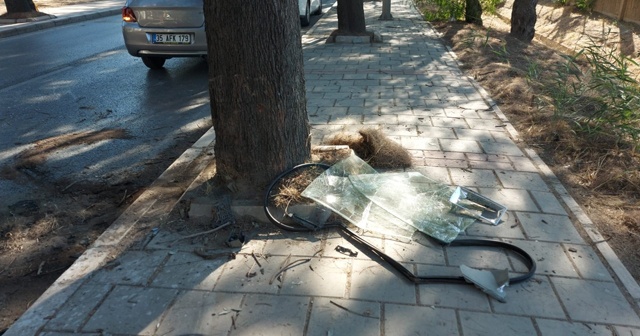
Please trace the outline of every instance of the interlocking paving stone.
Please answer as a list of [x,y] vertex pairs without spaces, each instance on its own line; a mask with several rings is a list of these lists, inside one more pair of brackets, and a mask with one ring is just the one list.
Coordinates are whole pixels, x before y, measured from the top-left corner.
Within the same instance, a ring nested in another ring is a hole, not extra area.
[[495,174],[492,170],[487,170],[475,169],[470,171],[461,169],[452,168],[450,171],[451,177],[454,184],[459,186],[476,187],[499,187],[499,184]]
[[491,161],[475,161],[471,160],[468,164],[469,168],[475,169],[494,170],[510,170],[514,169],[513,165],[509,162]]
[[475,312],[461,311],[459,314],[462,327],[462,331],[465,336],[484,336],[488,335],[495,336],[511,336],[515,335],[522,336],[528,335],[537,336],[535,328],[530,318],[524,317]]
[[483,152],[476,141],[468,140],[446,139],[439,139],[440,145],[443,151],[453,152],[476,153],[481,153]]
[[558,278],[552,278],[552,282],[562,302],[566,308],[570,317],[575,321],[584,321],[584,322],[616,324],[627,326],[640,326],[640,320],[615,283],[576,279]]
[[499,313],[563,319],[566,318],[564,311],[547,278],[542,276],[537,276],[526,281],[516,284],[511,285],[505,288],[506,296],[506,303],[493,301],[494,312]]
[[640,329],[635,328],[623,327],[619,326],[615,326],[615,330],[617,333],[617,335],[637,336],[640,336]]
[[516,212],[516,215],[529,239],[556,242],[566,242],[579,243],[583,241],[582,237],[581,237],[568,216],[542,214],[534,213]]
[[480,142],[485,142],[489,141],[493,143],[494,139],[490,131],[482,130],[477,130],[465,128],[453,128],[453,130],[456,134],[458,139],[465,140],[472,140]]
[[[396,124],[398,123],[396,115],[364,115],[362,123],[364,125],[370,125],[391,124]],[[384,133],[387,135],[392,135],[396,133],[392,131],[385,131]],[[404,132],[400,132],[400,134],[404,134]],[[411,132],[412,135],[415,132]]]
[[312,258],[310,262],[301,264],[286,271],[280,293],[287,295],[305,295],[331,297],[336,297],[340,298],[345,297],[346,291],[348,274],[351,268],[349,261],[344,259],[326,258]]
[[440,150],[440,146],[438,143],[438,139],[432,138],[428,138],[412,136],[401,136],[400,139],[402,147],[409,149],[434,150]]
[[310,298],[306,297],[284,296],[256,295],[248,295],[242,305],[242,309],[235,321],[235,328],[232,328],[230,335],[303,335],[304,328],[307,312],[309,308]]
[[[430,284],[422,284],[418,286],[419,294],[419,304],[425,306],[429,306],[466,309],[472,308],[474,310],[490,312],[491,308],[489,302],[489,297],[480,290],[469,284],[428,283]],[[416,275],[423,277],[430,276],[441,276],[462,277],[459,267],[448,267],[432,265],[417,265],[417,271]]]
[[422,137],[430,138],[437,142],[437,139],[456,139],[454,132],[450,128],[440,127],[424,126],[418,123],[418,134]]
[[396,272],[392,272],[380,263],[374,261],[354,260],[351,275],[350,298],[377,301],[386,302],[403,303],[416,304],[416,293],[415,286]]
[[63,332],[52,331],[48,332],[43,332],[37,335],[42,336],[70,336],[75,335],[75,336],[79,335],[86,336],[101,336],[105,334],[101,333],[84,333],[80,334],[71,332]]
[[431,117],[432,123],[433,125],[437,127],[458,128],[469,128],[464,118],[457,118],[437,117]]
[[101,285],[84,285],[66,302],[58,314],[45,325],[47,329],[69,330],[78,331],[89,315],[97,306],[100,302],[107,294],[113,286],[103,284]]
[[[236,259],[228,261],[225,265],[223,271],[214,288],[215,291],[245,292],[248,293],[277,293],[280,282],[274,278],[272,282],[272,277],[279,272],[282,267],[286,266],[285,261],[288,257],[276,256],[271,256],[266,259],[260,257],[259,261],[261,266],[258,265],[251,255],[238,255]],[[299,257],[290,257],[289,263],[299,259]]]
[[[429,131],[423,130],[433,128],[431,124],[430,118],[423,116],[419,116],[411,114],[412,115],[404,114],[399,114],[398,117],[398,122],[401,124],[409,124],[418,126],[418,134],[423,134]],[[448,129],[444,128],[434,128],[438,130],[442,130],[448,133],[452,136],[454,136],[452,131]],[[410,109],[406,111],[411,111]]]
[[513,156],[509,158],[516,169],[516,170],[520,171],[537,172],[537,170],[536,166],[532,163],[530,159],[526,157]]
[[441,159],[425,158],[424,161],[426,166],[444,167],[453,168],[468,168],[469,164],[466,160],[462,159],[458,160],[459,159]]
[[[536,241],[510,240],[508,242],[523,249],[525,251],[534,259],[537,264],[536,274],[540,274],[573,277],[578,277],[578,274],[575,268],[569,259],[562,245],[558,243],[551,243]],[[526,268],[520,263],[515,265],[515,271],[525,272]]]
[[431,179],[448,185],[452,184],[449,174],[449,170],[444,167],[413,167],[414,170]]
[[582,278],[587,279],[607,281],[611,281],[613,280],[609,272],[600,259],[592,247],[584,245],[564,244],[570,258],[576,266]]
[[[612,330],[609,330],[606,326],[602,325],[563,321],[544,319],[536,319],[537,325],[543,336],[583,336],[587,335],[604,336],[608,336],[612,335]],[[626,333],[620,333],[617,335],[633,335]]]
[[178,290],[159,288],[149,288],[125,286],[116,286],[82,329],[83,331],[94,332],[102,330],[109,330],[110,333],[121,334],[152,335],[155,331],[157,325],[160,321],[163,313],[177,294]]
[[446,108],[445,113],[447,117],[458,118],[480,118],[480,117],[476,111],[472,110],[463,109]]
[[156,335],[226,335],[232,326],[232,316],[234,319],[239,312],[232,309],[240,310],[241,306],[242,294],[232,294],[208,292],[188,290],[179,293],[176,300],[167,311],[157,330]]
[[539,209],[527,190],[517,189],[503,189],[485,188],[481,187],[479,190],[480,194],[493,200],[507,207],[508,211],[520,211],[539,212]]
[[542,211],[542,212],[556,214],[567,215],[566,211],[553,193],[549,192],[531,190],[530,192]]
[[268,255],[273,255],[286,256],[290,255],[295,256],[306,256],[313,255],[318,251],[322,249],[321,245],[323,232],[319,231],[311,234],[299,235],[294,235],[287,233],[285,233],[270,235],[266,243],[262,253]]
[[502,184],[505,188],[514,189],[521,189],[541,191],[549,191],[547,184],[542,179],[539,174],[535,173],[522,172],[506,171],[499,171],[495,173]]
[[488,141],[480,141],[479,144],[483,149],[485,153],[490,154],[506,155],[515,156],[524,156],[524,155],[518,146],[514,142],[508,143]]
[[[312,310],[309,322],[308,331],[306,335],[312,336],[313,335],[321,336],[332,335],[376,335],[380,334],[380,312],[381,308],[379,303],[368,302],[352,300],[346,300],[322,298],[314,298],[312,306]],[[348,309],[348,311],[340,307]]]
[[115,260],[105,266],[97,272],[91,280],[91,283],[110,284],[145,285],[150,279],[156,269],[168,255],[167,250],[162,251],[129,251],[119,257]]
[[214,286],[217,279],[222,272],[222,268],[229,258],[223,255],[211,260],[207,260],[193,253],[179,252],[171,256],[171,257],[161,269],[152,282],[152,286],[191,289],[211,290]]
[[506,254],[501,248],[487,247],[482,246],[476,247],[458,246],[460,247],[450,247],[446,249],[448,265],[455,266],[465,265],[474,268],[510,269],[509,259]]
[[416,234],[414,237],[414,241],[408,242],[403,242],[391,240],[384,240],[384,250],[387,255],[400,262],[404,262],[432,264],[444,264],[444,254],[442,246],[425,237],[424,235]]
[[482,119],[466,118],[465,120],[471,129],[494,131],[505,124],[501,121],[496,119]]
[[456,314],[454,310],[430,307],[420,307],[391,304],[385,304],[384,317],[384,329],[385,335],[456,335],[459,333]]

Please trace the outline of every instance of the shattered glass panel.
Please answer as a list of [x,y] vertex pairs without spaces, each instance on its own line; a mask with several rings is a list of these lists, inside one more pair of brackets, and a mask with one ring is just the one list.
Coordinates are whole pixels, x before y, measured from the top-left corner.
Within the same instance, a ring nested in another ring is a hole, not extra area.
[[409,238],[416,229],[446,243],[451,242],[461,232],[474,222],[473,218],[457,216],[451,213],[451,205],[449,199],[454,189],[414,172],[404,173],[389,173],[379,174],[365,162],[353,154],[352,156],[339,162],[327,170],[310,184],[302,194],[331,209],[360,228],[385,234]]
[[302,196],[312,199],[337,213],[350,222],[363,230],[369,230],[383,234],[405,238],[410,238],[416,230],[410,226],[401,222],[392,214],[378,206],[355,188],[348,177],[360,174],[377,174],[377,172],[366,163],[355,155],[349,157],[335,164],[318,177],[303,191]]
[[395,216],[398,220],[413,227],[422,232],[443,242],[450,242],[475,221],[475,219],[463,216],[459,216],[451,212],[451,204],[449,200],[453,189],[436,181],[432,180],[417,172],[408,172],[404,173],[390,173],[371,175],[353,175],[349,177],[355,188],[379,206]]

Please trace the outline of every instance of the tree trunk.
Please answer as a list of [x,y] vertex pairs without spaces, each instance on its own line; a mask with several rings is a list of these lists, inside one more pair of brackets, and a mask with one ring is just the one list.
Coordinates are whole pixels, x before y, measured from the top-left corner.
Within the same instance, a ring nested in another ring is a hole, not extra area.
[[338,20],[338,34],[343,35],[367,35],[363,5],[363,0],[338,0],[337,12]]
[[466,0],[465,13],[465,22],[476,24],[481,26],[483,25],[482,16],[482,8],[479,0]]
[[206,0],[204,6],[208,46],[209,86],[213,124],[216,135],[215,151],[217,180],[234,187],[243,195],[261,195],[268,183],[284,170],[310,159],[310,130],[307,115],[303,61],[299,15],[296,1],[264,0]]
[[522,41],[529,42],[534,38],[535,32],[535,25],[537,18],[536,10],[537,0],[515,0],[513,6],[511,18],[511,29],[510,34]]
[[382,12],[380,18],[379,16],[379,20],[393,20],[393,17],[391,13],[391,0],[382,0]]
[[5,0],[6,10],[7,8],[7,14],[21,13],[36,12],[37,10],[35,5],[32,0]]

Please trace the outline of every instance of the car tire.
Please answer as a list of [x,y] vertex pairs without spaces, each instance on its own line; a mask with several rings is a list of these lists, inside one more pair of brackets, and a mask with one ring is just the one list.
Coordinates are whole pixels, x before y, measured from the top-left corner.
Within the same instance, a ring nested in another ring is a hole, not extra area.
[[165,58],[161,57],[141,56],[142,60],[145,65],[149,68],[154,70],[161,69],[162,69],[166,60]]
[[323,14],[322,13],[323,8],[322,5],[322,1],[320,0],[320,2],[317,10],[312,14],[317,15]]
[[301,24],[304,28],[305,27],[310,25],[310,14],[311,16],[310,9],[310,0],[308,0],[306,5],[304,14],[300,16]]

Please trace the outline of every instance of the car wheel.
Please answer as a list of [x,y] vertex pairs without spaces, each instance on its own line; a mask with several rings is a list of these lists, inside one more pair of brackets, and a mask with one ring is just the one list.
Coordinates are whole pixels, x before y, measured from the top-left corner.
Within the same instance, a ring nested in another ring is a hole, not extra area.
[[163,68],[163,66],[166,60],[165,58],[159,57],[143,56],[141,57],[143,62],[148,68],[156,70],[159,69]]
[[310,25],[310,3],[308,0],[305,9],[305,14],[300,16],[301,24],[302,26],[306,26],[305,27]]
[[322,14],[322,9],[323,9],[322,5],[322,1],[320,0],[319,3],[318,9],[314,12],[314,15],[318,15]]

